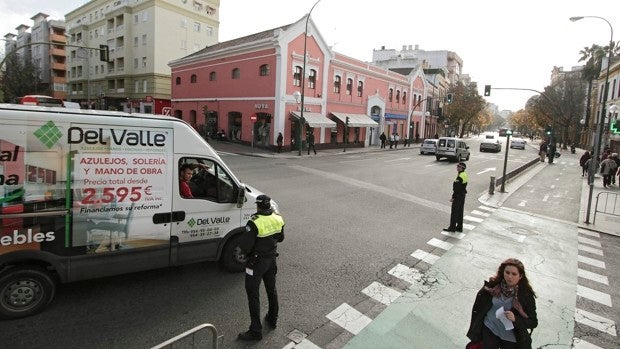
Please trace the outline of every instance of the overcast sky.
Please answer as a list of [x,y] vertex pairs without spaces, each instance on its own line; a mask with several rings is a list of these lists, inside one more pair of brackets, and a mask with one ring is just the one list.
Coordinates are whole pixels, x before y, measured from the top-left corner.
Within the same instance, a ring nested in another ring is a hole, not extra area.
[[[579,64],[579,51],[594,44],[607,45],[611,34],[610,27],[604,20],[587,18],[577,22],[568,21],[570,16],[598,16],[606,18],[616,30],[615,42],[620,38],[620,2],[616,0],[512,0],[446,0],[440,1],[384,0],[376,2],[357,0],[321,0],[312,12],[312,18],[325,40],[338,52],[363,61],[371,61],[373,49],[401,49],[403,45],[417,45],[424,50],[449,50],[457,53],[463,61],[463,73],[469,74],[479,87],[479,94],[483,94],[484,85],[507,88],[526,88],[541,91],[549,84],[551,72],[554,66],[562,66],[566,71]],[[316,0],[220,0],[220,42],[295,22],[308,12]],[[51,16],[47,19],[64,19],[64,14],[88,2],[84,0],[0,0],[0,35],[16,32],[14,28],[21,24],[32,25],[31,17],[40,11]],[[521,91],[494,90],[487,101],[498,105],[500,109],[517,110],[523,108],[526,102],[534,93]]]

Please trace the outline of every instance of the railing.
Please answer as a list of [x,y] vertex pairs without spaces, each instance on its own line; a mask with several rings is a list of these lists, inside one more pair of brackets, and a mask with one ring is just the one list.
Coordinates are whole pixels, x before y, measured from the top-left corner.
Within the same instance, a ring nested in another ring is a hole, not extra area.
[[[596,220],[596,216],[599,212],[603,214],[614,216],[620,216],[620,207],[619,194],[610,192],[601,192],[597,194],[594,215],[593,222],[591,223],[595,224]],[[599,200],[604,199],[604,202]]]
[[[197,344],[195,340],[196,333],[206,329],[212,334],[212,339],[211,343],[212,345],[212,349],[218,349],[218,341],[219,339],[217,329],[211,324],[202,324],[195,327],[166,341],[151,348],[152,349],[157,349],[168,348],[172,349],[174,344],[179,342],[185,338],[191,336],[191,348],[195,348]],[[187,347],[184,344],[183,347]]]

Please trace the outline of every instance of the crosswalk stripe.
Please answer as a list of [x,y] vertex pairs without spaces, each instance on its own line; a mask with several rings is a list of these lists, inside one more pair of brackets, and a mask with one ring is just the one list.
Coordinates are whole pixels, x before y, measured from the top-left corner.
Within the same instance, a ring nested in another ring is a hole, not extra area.
[[612,303],[610,295],[581,285],[577,285],[577,296],[579,296],[599,303],[607,306],[612,307]]
[[445,241],[440,240],[436,238],[433,238],[426,243],[432,246],[437,247],[442,249],[447,250],[451,249],[453,246],[454,245],[450,243]]
[[396,277],[409,283],[414,284],[422,278],[422,274],[414,268],[410,268],[402,264],[398,264],[387,273]]
[[476,227],[475,226],[470,224],[464,223],[463,224],[463,229],[472,230]]
[[479,223],[483,221],[483,219],[467,215],[462,218],[465,220],[467,220]]
[[355,309],[347,304],[343,303],[337,308],[325,316],[330,320],[351,333],[356,335],[372,321],[370,318]]
[[600,316],[586,311],[581,309],[575,308],[575,321],[611,335],[613,336],[617,336],[616,327],[614,321]]
[[441,234],[458,239],[462,239],[465,235],[464,233],[454,232],[452,232],[442,231]]
[[577,256],[578,262],[583,263],[600,268],[604,269],[606,268],[605,263],[605,262],[595,259],[579,255]]
[[294,342],[291,342],[282,348],[283,349],[321,349],[321,348],[310,341],[306,338],[305,338],[298,344]]
[[600,234],[597,232],[595,232],[583,229],[578,229],[578,233],[581,234],[588,235],[593,237],[600,238]]
[[361,291],[363,293],[372,298],[383,304],[388,305],[401,296],[402,293],[394,289],[375,281],[370,285]]
[[579,338],[574,338],[573,341],[573,348],[576,349],[604,349],[604,348],[597,346]]
[[578,236],[578,242],[601,248],[602,248],[601,243],[598,241],[584,237]]
[[603,256],[603,251],[599,249],[597,249],[581,244],[578,243],[578,250],[594,254],[601,256]]
[[489,213],[485,213],[477,210],[473,210],[472,212],[471,210],[471,213],[477,215],[485,217],[489,217],[490,215]]
[[425,262],[432,265],[433,264],[440,258],[439,256],[432,254],[422,250],[418,249],[411,254],[411,256],[417,259]]
[[497,209],[485,206],[479,206],[478,208],[486,211],[493,212]]
[[581,269],[578,268],[578,277],[579,277],[591,280],[600,283],[607,285],[609,285],[607,277],[603,275],[588,271]]

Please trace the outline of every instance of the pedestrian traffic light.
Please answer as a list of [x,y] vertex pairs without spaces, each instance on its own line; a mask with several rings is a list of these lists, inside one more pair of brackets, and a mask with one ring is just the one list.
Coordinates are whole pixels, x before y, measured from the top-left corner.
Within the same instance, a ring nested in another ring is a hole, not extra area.
[[349,123],[349,119],[348,115],[345,119],[345,124],[348,128]]
[[109,49],[108,45],[98,45],[100,46],[99,53],[100,61],[108,62],[109,60]]
[[452,93],[448,93],[447,96],[447,103],[450,103],[448,104],[452,103],[453,98],[453,94]]
[[491,85],[485,85],[484,96],[490,96],[491,94]]
[[612,120],[610,130],[611,128],[612,133],[617,134],[619,134],[620,132],[620,120],[617,119],[613,121]]

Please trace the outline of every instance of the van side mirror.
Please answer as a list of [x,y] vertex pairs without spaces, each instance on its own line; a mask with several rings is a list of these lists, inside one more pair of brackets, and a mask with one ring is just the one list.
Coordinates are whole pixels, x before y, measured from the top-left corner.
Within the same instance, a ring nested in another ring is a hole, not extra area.
[[242,208],[245,201],[246,201],[245,194],[246,189],[243,185],[238,188],[237,203],[237,208]]

